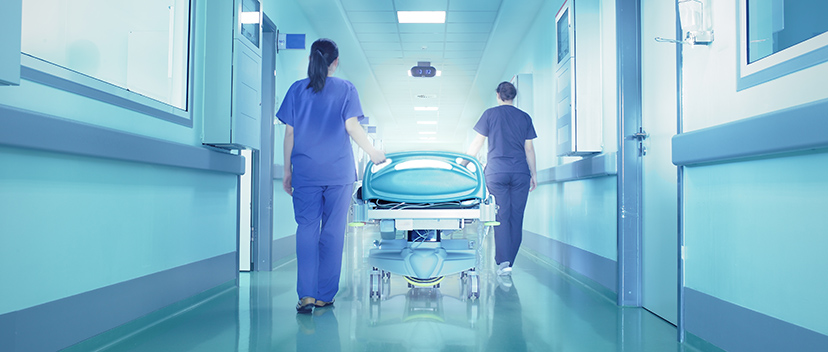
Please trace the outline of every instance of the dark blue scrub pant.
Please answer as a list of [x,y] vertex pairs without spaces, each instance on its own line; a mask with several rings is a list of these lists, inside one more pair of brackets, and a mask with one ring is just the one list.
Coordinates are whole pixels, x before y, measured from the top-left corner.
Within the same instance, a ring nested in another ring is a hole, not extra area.
[[329,186],[311,186],[293,187],[293,199],[295,219],[298,225],[296,236],[297,269],[297,291],[299,298],[310,297],[327,302],[332,301],[339,288],[339,283],[348,209],[351,200],[353,184]]
[[486,175],[486,183],[489,192],[495,196],[495,200],[498,207],[496,218],[501,225],[494,227],[495,245],[495,260],[497,264],[507,261],[513,265],[519,249],[522,239],[524,212],[527,202],[530,185],[530,175],[521,173],[494,173]]

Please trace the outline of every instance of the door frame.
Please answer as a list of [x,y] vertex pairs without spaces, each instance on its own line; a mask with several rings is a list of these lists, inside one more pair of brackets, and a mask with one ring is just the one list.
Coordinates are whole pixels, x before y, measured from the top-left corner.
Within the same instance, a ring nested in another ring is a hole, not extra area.
[[618,99],[618,130],[617,217],[617,257],[618,273],[617,302],[618,306],[641,307],[642,269],[641,265],[642,231],[641,215],[642,211],[642,163],[639,154],[639,140],[633,137],[642,125],[641,44],[641,11],[640,0],[616,0],[616,20]]
[[253,271],[272,271],[273,213],[273,191],[274,187],[273,174],[274,146],[275,84],[276,26],[268,16],[263,13],[262,24],[262,76],[261,123],[260,127],[261,137],[260,150],[254,152],[254,184],[253,227],[252,255]]

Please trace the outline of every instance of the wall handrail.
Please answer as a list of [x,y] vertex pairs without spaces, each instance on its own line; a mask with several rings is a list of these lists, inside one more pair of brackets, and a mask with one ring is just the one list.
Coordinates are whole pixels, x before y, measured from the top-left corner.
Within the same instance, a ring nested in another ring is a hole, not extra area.
[[605,176],[617,175],[617,152],[610,152],[608,153],[603,153],[588,157],[572,162],[537,171],[537,184],[557,183],[573,181]]
[[110,159],[236,174],[240,175],[244,173],[244,160],[243,156],[216,151],[205,147],[182,144],[130,133],[47,115],[0,104],[0,141],[0,145],[22,148]]
[[732,161],[748,158],[768,156],[777,154],[818,149],[828,148],[828,99],[821,100],[736,121],[676,135],[672,139],[672,162],[676,165],[689,166],[708,163]]

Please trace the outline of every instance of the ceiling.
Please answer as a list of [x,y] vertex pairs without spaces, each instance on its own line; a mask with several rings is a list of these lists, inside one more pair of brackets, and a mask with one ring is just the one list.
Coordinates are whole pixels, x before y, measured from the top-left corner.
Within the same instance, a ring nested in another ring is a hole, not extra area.
[[[505,68],[544,0],[524,0],[518,8],[512,3],[496,0],[300,0],[300,5],[319,36],[335,39],[340,48],[340,69],[357,86],[364,109],[372,124],[377,126],[377,137],[388,152],[411,150],[442,150],[465,151],[469,131],[484,109],[494,104],[494,88],[505,76]],[[447,11],[445,24],[398,24],[396,11]],[[428,61],[442,73],[439,77],[426,78],[410,77],[406,72],[420,61]],[[414,107],[437,107],[437,111],[416,111]]]

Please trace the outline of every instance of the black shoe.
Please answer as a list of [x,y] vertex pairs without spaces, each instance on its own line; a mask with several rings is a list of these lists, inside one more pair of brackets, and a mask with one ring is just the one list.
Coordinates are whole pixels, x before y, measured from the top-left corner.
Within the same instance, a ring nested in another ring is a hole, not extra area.
[[296,307],[297,312],[300,313],[311,313],[315,305],[316,301],[314,298],[310,297],[305,297],[301,299],[300,299]]

